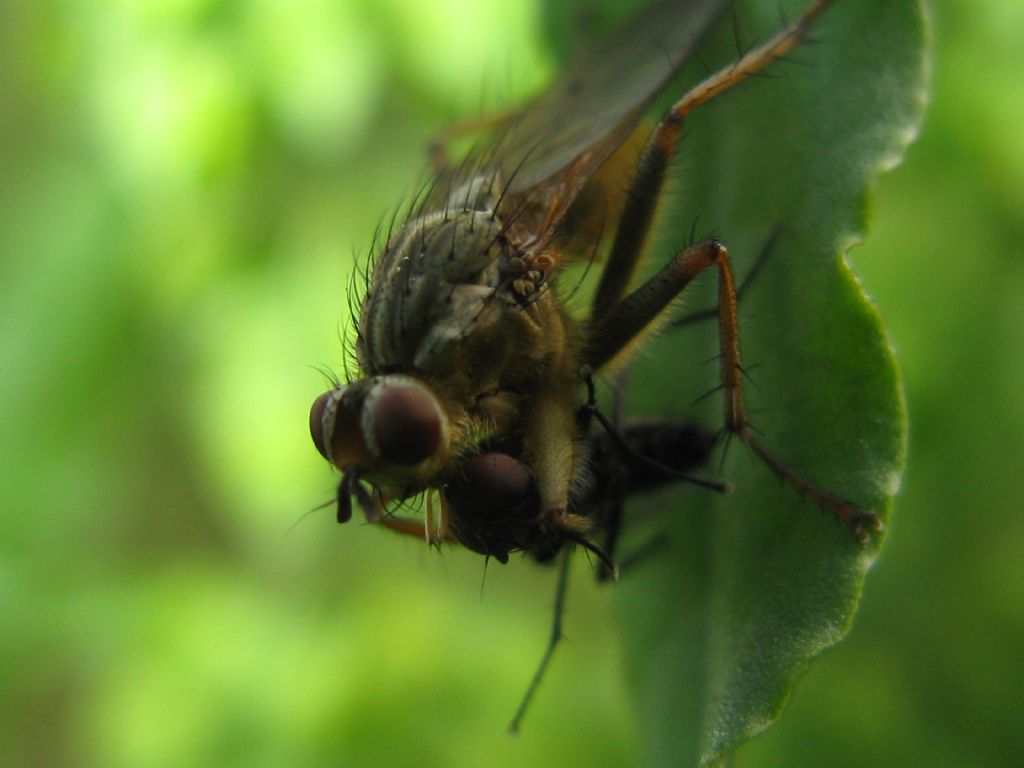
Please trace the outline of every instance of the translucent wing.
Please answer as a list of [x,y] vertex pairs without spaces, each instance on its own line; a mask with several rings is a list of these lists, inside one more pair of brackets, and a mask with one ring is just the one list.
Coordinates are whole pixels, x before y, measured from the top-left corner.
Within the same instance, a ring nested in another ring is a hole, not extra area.
[[505,186],[503,200],[506,210],[520,210],[525,197],[544,210],[543,220],[555,226],[585,183],[606,158],[623,142],[673,73],[688,59],[728,5],[728,0],[662,0],[625,22],[608,37],[580,54],[549,89],[509,118],[490,145],[470,156],[434,189],[442,195],[485,173]]
[[728,4],[728,0],[669,0],[658,3],[620,26],[610,37],[580,54],[550,88],[522,111],[501,141],[492,159],[513,176],[509,191],[515,193],[533,188],[572,165],[578,170],[581,161],[591,172],[623,141],[673,73],[688,59]]

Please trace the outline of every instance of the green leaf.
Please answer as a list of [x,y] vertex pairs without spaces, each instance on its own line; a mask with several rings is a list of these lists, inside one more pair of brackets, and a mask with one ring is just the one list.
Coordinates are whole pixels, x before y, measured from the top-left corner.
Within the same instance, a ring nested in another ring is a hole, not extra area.
[[[899,372],[879,316],[844,258],[867,228],[867,196],[872,179],[898,162],[915,133],[923,111],[926,68],[923,12],[918,0],[840,0],[819,21],[810,44],[770,68],[770,78],[757,78],[697,111],[687,123],[672,194],[661,210],[662,235],[651,245],[649,265],[653,270],[688,240],[695,221],[697,236],[714,232],[729,248],[741,280],[778,226],[776,249],[740,305],[743,354],[752,381],[745,393],[762,440],[792,468],[822,488],[880,513],[886,520],[900,480],[906,449],[906,418]],[[884,533],[862,546],[835,518],[796,495],[736,440],[708,471],[735,485],[735,493],[723,499],[691,486],[632,502],[623,558],[653,536],[666,547],[625,570],[615,596],[624,644],[624,660],[647,765],[712,765],[775,721],[800,674],[814,657],[841,639],[851,624],[866,573],[877,556]],[[646,347],[632,372],[626,408],[630,414],[695,416],[710,427],[721,424],[720,397],[693,402],[717,383],[717,330],[712,323],[665,333]],[[779,28],[779,10],[776,2],[746,2],[718,31],[699,62],[680,75],[676,97],[706,71],[734,58],[737,37],[746,48]],[[704,307],[714,302],[715,279],[709,274],[690,295],[688,306]],[[785,11],[790,19],[803,5],[786,2]]]

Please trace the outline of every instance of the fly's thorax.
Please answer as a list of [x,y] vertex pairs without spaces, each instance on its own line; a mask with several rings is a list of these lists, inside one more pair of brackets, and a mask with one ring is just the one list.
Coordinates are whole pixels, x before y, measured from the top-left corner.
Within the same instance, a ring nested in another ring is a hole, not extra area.
[[321,455],[344,472],[353,470],[379,488],[387,495],[405,497],[420,489],[442,469],[450,456],[451,433],[448,413],[432,388],[419,379],[402,375],[388,375],[368,378],[334,388],[316,398],[310,412],[310,429],[313,440]]
[[497,295],[510,254],[499,220],[488,210],[458,209],[425,214],[411,220],[394,236],[375,263],[370,284],[361,306],[357,351],[362,369],[372,372],[392,370],[422,371],[429,375],[445,375],[456,362],[452,349],[486,319],[486,310]]

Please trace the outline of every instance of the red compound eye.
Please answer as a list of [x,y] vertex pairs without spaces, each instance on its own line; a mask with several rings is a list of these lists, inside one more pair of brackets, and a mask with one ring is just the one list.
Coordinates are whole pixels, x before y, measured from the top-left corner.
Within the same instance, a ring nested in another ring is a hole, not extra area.
[[323,414],[332,394],[332,390],[322,394],[315,399],[310,410],[310,430],[311,436],[316,448],[324,458],[329,460],[324,437],[323,420]]
[[487,452],[466,458],[459,466],[457,474],[445,487],[444,493],[448,503],[448,520],[453,534],[467,548],[482,554],[494,557],[500,562],[506,563],[509,552],[529,548],[531,537],[536,531],[539,512],[539,497],[535,481],[528,467],[508,454],[497,452]]
[[478,519],[515,517],[525,507],[530,508],[529,517],[535,516],[535,504],[530,503],[536,495],[536,488],[531,473],[525,465],[507,454],[496,452],[489,452],[470,457],[461,463],[459,481],[449,485],[447,493],[460,515],[467,518]]
[[395,385],[384,388],[374,399],[372,418],[374,437],[381,458],[390,463],[401,465],[416,465],[433,456],[441,446],[443,426],[441,413],[434,397],[423,388],[410,385]]

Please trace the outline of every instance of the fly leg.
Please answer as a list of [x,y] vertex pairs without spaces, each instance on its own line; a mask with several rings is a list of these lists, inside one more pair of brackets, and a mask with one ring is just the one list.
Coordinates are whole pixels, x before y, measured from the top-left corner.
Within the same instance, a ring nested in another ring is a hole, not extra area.
[[563,620],[568,581],[568,576],[571,559],[572,547],[564,547],[555,596],[553,623],[547,646],[532,679],[509,725],[509,732],[514,734],[518,732],[524,717],[536,693],[553,656],[555,649],[563,637]]
[[[717,436],[693,423],[671,418],[642,420],[623,424],[618,430],[617,437],[608,432],[593,440],[591,459],[595,474],[594,486],[589,492],[596,509],[601,510],[600,527],[605,533],[604,548],[611,558],[616,554],[626,499],[636,497],[668,485],[686,482],[720,493],[727,493],[732,489],[727,485],[712,482],[689,474],[706,464],[717,441]],[[665,544],[664,538],[658,535],[618,559],[621,567],[638,562]],[[606,572],[602,569],[598,573],[599,581],[607,578]]]
[[[744,295],[757,278],[767,262],[774,252],[782,227],[776,226],[752,267],[740,283],[736,292],[737,304],[742,304]],[[676,317],[671,323],[671,327],[675,329],[697,324],[710,320],[718,319],[718,307],[713,307]]]
[[588,516],[605,535],[600,551],[604,555],[597,571],[598,580],[617,579],[618,565],[612,566],[620,537],[626,497],[671,482],[688,482],[719,493],[728,493],[731,489],[728,485],[693,476],[689,472],[705,463],[716,440],[690,423],[661,420],[619,425],[620,417],[610,419],[597,408],[593,378],[588,373],[585,377],[588,394],[587,404],[581,408],[577,417],[581,420],[597,419],[604,432],[590,441],[590,454],[587,462],[591,467],[591,484],[582,496],[573,498],[574,505]]
[[708,77],[685,94],[665,114],[642,152],[627,198],[619,227],[592,306],[592,318],[602,318],[624,297],[634,272],[647,237],[669,163],[676,150],[684,121],[691,111],[754,75],[796,47],[805,36],[816,19],[834,0],[818,0],[772,37],[731,64]]
[[742,395],[743,370],[740,352],[735,282],[727,251],[718,241],[708,239],[688,248],[677,255],[670,263],[591,326],[584,361],[597,370],[630,345],[664,315],[671,302],[698,274],[711,267],[717,268],[719,277],[718,307],[720,336],[721,381],[725,396],[725,428],[740,439],[783,481],[846,523],[860,541],[866,541],[869,530],[880,528],[880,520],[874,513],[862,509],[819,488],[792,470],[762,443],[752,429]]
[[569,511],[569,502],[574,472],[577,465],[578,438],[575,409],[567,394],[573,392],[571,386],[545,388],[533,398],[526,417],[525,434],[525,463],[534,470],[541,504],[540,511],[544,523],[559,529],[566,535],[581,534],[589,527],[586,518]]
[[425,539],[431,544],[438,544],[442,541],[449,540],[449,537],[432,532],[429,525],[422,521],[390,515],[383,515],[372,523],[376,524],[398,533],[421,539]]
[[683,95],[665,114],[642,153],[608,262],[595,296],[584,353],[584,363],[595,371],[633,348],[664,319],[666,307],[700,272],[715,266],[719,274],[718,312],[721,350],[721,380],[725,395],[725,429],[740,438],[776,475],[800,493],[845,521],[860,541],[867,539],[868,530],[880,527],[879,517],[817,488],[788,467],[757,438],[750,424],[742,396],[742,368],[738,331],[736,287],[727,251],[718,241],[708,239],[686,249],[633,293],[625,295],[642,251],[670,161],[676,150],[683,124],[689,112],[750,77],[794,48],[803,39],[814,20],[831,4],[831,0],[818,0],[787,26],[729,66],[713,74]]
[[359,481],[358,473],[354,469],[350,468],[345,471],[337,493],[337,519],[339,523],[347,523],[352,517],[351,505],[353,498],[362,510],[367,523],[381,526],[401,534],[418,538],[425,538],[428,544],[437,545],[444,541],[451,541],[452,537],[447,525],[447,516],[444,499],[441,500],[442,508],[440,519],[435,517],[431,495],[427,495],[427,510],[425,520],[420,521],[391,514],[385,509],[389,500],[378,491],[371,493]]

